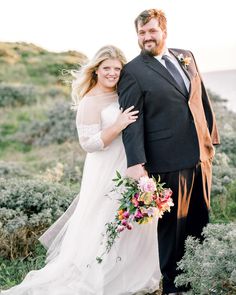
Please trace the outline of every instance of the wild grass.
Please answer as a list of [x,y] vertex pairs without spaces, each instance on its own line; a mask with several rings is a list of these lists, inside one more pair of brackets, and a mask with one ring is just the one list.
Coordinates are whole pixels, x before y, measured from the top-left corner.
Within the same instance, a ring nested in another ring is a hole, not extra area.
[[26,275],[29,271],[38,269],[42,268],[45,264],[45,261],[46,251],[40,243],[38,242],[35,246],[35,248],[28,256],[11,260],[0,257],[0,290],[7,289],[14,286],[14,285],[18,284],[24,279]]

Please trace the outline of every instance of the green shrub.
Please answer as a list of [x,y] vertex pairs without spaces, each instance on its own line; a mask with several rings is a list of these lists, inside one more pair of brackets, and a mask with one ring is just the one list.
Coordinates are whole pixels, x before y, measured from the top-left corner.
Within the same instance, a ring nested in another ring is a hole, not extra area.
[[21,124],[20,130],[17,134],[12,137],[13,140],[16,140],[26,144],[41,145],[41,146],[48,145],[52,143],[56,143],[60,144],[66,141],[72,141],[77,140],[77,136],[75,120],[75,113],[70,108],[69,103],[65,102],[61,102],[54,105],[53,108],[46,113],[46,119],[43,121],[37,120]]
[[236,226],[235,222],[230,224],[209,224],[203,231],[204,240],[202,244],[196,239],[192,237],[189,237],[186,242],[186,250],[183,259],[178,263],[179,269],[184,272],[178,276],[175,281],[178,286],[191,284],[192,291],[187,292],[187,294],[196,295],[231,295],[236,294]]
[[220,194],[212,198],[211,205],[212,210],[211,211],[211,221],[215,223],[219,223],[226,222],[236,221],[236,181],[234,181],[227,186],[227,190],[224,194]]
[[211,220],[213,223],[235,221],[236,217],[233,208],[235,208],[236,197],[236,193],[231,192],[235,189],[236,182],[235,184],[236,174],[236,168],[230,166],[230,160],[227,154],[223,153],[217,153],[214,160],[213,167],[213,177],[211,199]]
[[227,185],[228,185],[233,182],[236,178],[236,168],[230,166],[230,160],[227,154],[218,152],[215,157],[213,164],[213,173],[212,190],[212,194],[213,196],[227,192]]
[[37,100],[37,92],[35,86],[31,85],[22,85],[2,84],[4,83],[0,84],[0,107],[13,106],[18,106],[26,104],[31,104],[36,102]]
[[0,161],[0,178],[4,178],[21,177],[28,177],[30,176],[30,172],[25,169],[22,165],[16,162],[10,162]]
[[8,257],[13,258],[21,256],[27,256],[36,243],[38,236],[62,214],[67,208],[77,193],[60,184],[47,182],[40,180],[27,180],[22,178],[14,179],[5,179],[1,178],[0,183],[0,254],[4,257]]
[[225,153],[229,157],[231,166],[236,166],[236,152],[235,154],[236,146],[236,138],[235,133],[231,135],[233,136],[222,135],[221,137],[221,141],[222,143],[219,147],[218,151],[221,153]]

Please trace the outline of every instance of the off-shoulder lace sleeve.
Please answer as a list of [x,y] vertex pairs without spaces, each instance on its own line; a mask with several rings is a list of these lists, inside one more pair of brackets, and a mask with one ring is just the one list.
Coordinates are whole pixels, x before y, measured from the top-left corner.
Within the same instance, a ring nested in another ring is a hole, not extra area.
[[77,112],[76,121],[76,125],[79,138],[80,145],[85,151],[90,153],[104,149],[104,144],[101,138],[101,134],[102,130],[101,125],[101,106],[97,103],[91,98],[84,97],[80,103]]

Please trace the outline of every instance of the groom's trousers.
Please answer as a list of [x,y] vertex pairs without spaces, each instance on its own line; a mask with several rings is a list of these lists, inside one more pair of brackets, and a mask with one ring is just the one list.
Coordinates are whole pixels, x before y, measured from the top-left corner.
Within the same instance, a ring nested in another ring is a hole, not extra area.
[[184,244],[187,236],[190,235],[202,239],[201,233],[204,226],[206,226],[209,221],[210,193],[212,172],[211,169],[211,161],[207,162],[201,162],[192,168],[174,172],[153,174],[156,178],[159,174],[162,182],[166,182],[165,187],[171,188],[173,192],[172,196],[174,203],[174,207],[171,207],[171,212],[166,212],[158,223],[158,240],[159,248],[160,266],[163,277],[163,293],[169,293],[188,290],[185,288],[176,288],[174,282],[175,277],[180,273],[177,269],[177,262],[180,261],[184,253]]

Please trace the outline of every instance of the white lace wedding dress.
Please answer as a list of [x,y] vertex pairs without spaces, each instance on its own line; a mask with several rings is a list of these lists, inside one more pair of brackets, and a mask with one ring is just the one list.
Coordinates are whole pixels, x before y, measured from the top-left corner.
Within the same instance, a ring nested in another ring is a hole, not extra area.
[[88,152],[85,162],[80,194],[78,202],[70,212],[66,222],[57,223],[42,236],[41,241],[50,246],[48,250],[46,266],[39,270],[29,272],[22,283],[8,290],[0,292],[1,294],[12,295],[113,295],[144,294],[158,290],[160,276],[157,240],[157,222],[143,225],[135,225],[133,230],[122,232],[109,254],[104,256],[103,262],[99,264],[96,259],[104,250],[103,236],[105,224],[113,219],[118,206],[117,200],[119,196],[110,193],[114,184],[112,180],[117,169],[122,175],[126,169],[126,158],[121,136],[117,137],[108,147],[104,148],[100,135],[102,129],[112,124],[118,116],[119,110],[117,93],[86,97],[81,101],[77,115],[77,127],[81,146]]

